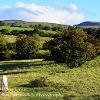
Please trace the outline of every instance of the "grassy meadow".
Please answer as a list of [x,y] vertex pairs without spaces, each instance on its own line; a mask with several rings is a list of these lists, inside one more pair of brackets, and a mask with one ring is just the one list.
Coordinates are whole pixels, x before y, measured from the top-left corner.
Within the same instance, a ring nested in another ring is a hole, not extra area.
[[16,27],[4,26],[0,26],[0,30],[5,29],[9,29],[10,31],[15,30],[23,31],[26,30],[33,30],[33,28],[26,28]]
[[[8,76],[9,86],[9,92],[5,93],[0,93],[0,100],[99,100],[100,98],[100,56],[97,56],[97,57],[90,61],[88,61],[82,65],[80,67],[71,69],[67,67],[67,65],[59,63],[60,64],[55,63],[52,61],[45,61],[42,59],[24,60],[3,61],[0,61],[0,77],[1,79],[2,75],[6,75]],[[50,85],[46,87],[36,87],[32,86],[30,82],[39,77],[46,77],[50,83]]]

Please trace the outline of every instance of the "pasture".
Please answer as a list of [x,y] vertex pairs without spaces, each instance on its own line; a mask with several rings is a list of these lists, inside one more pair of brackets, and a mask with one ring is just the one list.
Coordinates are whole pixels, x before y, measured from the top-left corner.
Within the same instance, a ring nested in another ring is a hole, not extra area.
[[5,29],[9,29],[10,31],[14,30],[18,30],[20,31],[29,30],[27,31],[31,30],[30,31],[34,29],[35,28],[26,28],[16,27],[4,26],[0,26],[0,30]]
[[[97,57],[90,61],[88,61],[82,65],[80,67],[71,69],[67,67],[67,65],[60,63],[59,64],[55,63],[52,61],[45,61],[42,59],[24,60],[3,61],[0,61],[0,77],[1,79],[2,75],[7,75],[9,80],[9,92],[5,93],[0,93],[0,100],[99,100],[100,98],[100,56]],[[44,87],[35,87],[30,84],[30,82],[39,77],[45,77],[49,80],[50,84],[50,86]]]

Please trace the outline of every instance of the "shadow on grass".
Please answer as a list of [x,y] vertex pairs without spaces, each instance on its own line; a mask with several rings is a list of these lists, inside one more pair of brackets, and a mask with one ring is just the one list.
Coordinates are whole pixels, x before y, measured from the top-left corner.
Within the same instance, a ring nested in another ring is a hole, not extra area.
[[30,87],[28,88],[37,87],[46,87],[50,86],[50,84],[49,80],[45,77],[41,77],[37,78],[31,81],[27,84],[20,85],[20,87]]
[[[37,92],[37,93],[47,93],[47,92],[51,92],[52,93],[52,92],[57,92],[58,94],[59,90],[56,89],[56,88],[53,87],[47,86],[46,87],[35,87],[32,84],[23,84],[23,85],[19,85],[18,87],[20,88],[24,88],[26,90],[26,92],[28,92],[31,91],[32,92],[34,91],[34,92]],[[26,88],[26,89],[25,88]],[[28,91],[27,91],[28,90]],[[24,91],[25,92],[25,91]]]
[[12,75],[19,74],[24,74],[29,72],[31,71],[19,71],[13,72],[15,71],[11,72],[6,72],[0,73],[0,75],[9,75],[14,74]]
[[80,96],[70,95],[68,96],[64,96],[63,99],[66,100],[75,100],[73,99],[78,100],[100,100],[100,95],[94,95],[86,97],[87,96]]
[[37,61],[33,62],[4,62],[4,63],[0,65],[0,70],[4,71],[17,69],[18,68],[23,69],[23,68],[36,67],[38,68],[40,66],[53,64],[53,62],[42,63],[44,62],[42,61]]
[[[72,87],[70,86],[65,86],[64,84],[60,84],[52,82],[53,81],[48,80],[48,82],[46,82],[46,85],[42,85],[42,86],[39,84],[43,84],[45,83],[41,83],[39,80],[37,84],[36,82],[36,79],[32,81],[30,81],[30,82],[26,84],[22,84],[17,87],[28,88],[33,88],[35,92],[36,91],[40,91],[38,92],[42,91],[53,92],[58,92],[63,90],[68,91],[72,91]],[[35,85],[38,84],[40,85]]]

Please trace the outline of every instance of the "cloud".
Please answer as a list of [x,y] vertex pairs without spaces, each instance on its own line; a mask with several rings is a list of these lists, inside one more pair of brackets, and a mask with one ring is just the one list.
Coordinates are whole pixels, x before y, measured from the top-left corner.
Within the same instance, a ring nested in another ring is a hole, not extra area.
[[51,5],[47,5],[43,6],[35,4],[36,3],[29,4],[21,2],[17,2],[15,6],[11,6],[7,5],[2,7],[0,7],[0,19],[18,19],[27,21],[42,22],[58,23],[59,24],[69,24],[71,25],[79,23],[83,21],[84,21],[85,17],[84,13],[79,11],[77,6],[75,4],[71,4],[65,7]]
[[74,4],[70,4],[68,7],[70,12],[74,12],[78,11],[78,7]]
[[0,10],[2,10],[7,9],[12,7],[9,5],[0,5]]

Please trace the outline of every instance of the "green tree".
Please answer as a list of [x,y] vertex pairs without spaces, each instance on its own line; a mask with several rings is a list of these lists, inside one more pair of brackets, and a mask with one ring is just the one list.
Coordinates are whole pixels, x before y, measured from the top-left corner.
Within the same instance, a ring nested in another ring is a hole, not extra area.
[[26,59],[33,58],[34,55],[37,49],[36,50],[35,42],[33,38],[26,35],[19,35],[17,39],[16,46],[17,54],[19,59]]
[[0,21],[0,26],[4,26],[6,24],[2,21]]
[[76,67],[80,65],[86,61],[92,59],[96,54],[96,50],[93,44],[88,42],[87,43],[87,38],[88,38],[86,33],[80,29],[76,28],[74,28],[70,27],[69,29],[62,32],[63,33],[59,35],[61,36],[56,37],[53,41],[52,39],[48,44],[48,47],[51,53],[52,60],[59,62],[63,62],[67,64],[70,67]]

